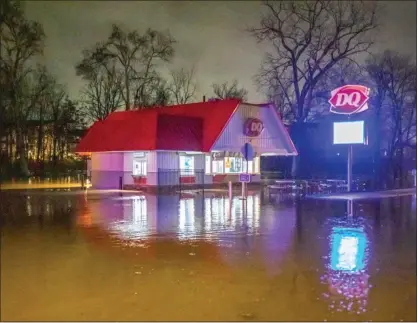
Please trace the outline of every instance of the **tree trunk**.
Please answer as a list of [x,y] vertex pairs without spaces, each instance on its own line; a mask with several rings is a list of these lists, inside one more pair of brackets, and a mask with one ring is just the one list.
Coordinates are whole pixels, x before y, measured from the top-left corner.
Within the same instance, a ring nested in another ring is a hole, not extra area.
[[380,117],[380,113],[377,113],[375,117],[375,122],[374,127],[376,135],[376,137],[374,143],[375,150],[374,151],[374,187],[375,191],[380,189],[382,184],[381,177],[382,173],[381,168],[381,163],[380,148],[381,138]]
[[8,155],[12,164],[14,160],[15,160],[13,154],[13,146],[15,145],[13,135],[13,129],[11,128],[9,132],[9,151]]
[[11,157],[9,153],[9,147],[11,143],[10,138],[10,133],[8,129],[6,132],[6,134],[5,139],[6,137],[5,146],[5,155],[6,161],[11,161]]
[[17,129],[16,137],[17,151],[19,156],[20,170],[22,175],[26,177],[30,175],[27,162],[26,155],[24,140],[24,137],[22,131],[22,129],[18,124]]
[[36,159],[39,164],[41,153],[42,148],[43,146],[43,108],[41,103],[40,112],[40,122],[38,131],[37,148],[37,154]]
[[403,168],[404,170],[403,164],[404,160],[403,155],[404,155],[404,151],[403,147],[401,147],[400,152],[398,170],[399,168],[399,184],[400,188],[403,188],[403,179],[404,175]]
[[57,141],[56,134],[54,134],[53,141],[53,145],[52,158],[54,168],[56,166],[57,156]]
[[129,80],[128,71],[125,67],[125,81],[126,99],[126,110],[130,110],[130,93]]

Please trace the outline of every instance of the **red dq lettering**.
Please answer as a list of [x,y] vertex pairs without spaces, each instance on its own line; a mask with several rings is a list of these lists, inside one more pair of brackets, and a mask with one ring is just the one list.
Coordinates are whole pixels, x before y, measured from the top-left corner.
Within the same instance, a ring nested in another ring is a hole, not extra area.
[[263,122],[260,120],[256,118],[250,118],[249,120],[248,118],[244,125],[244,134],[247,136],[251,137],[255,137],[259,136],[262,132],[264,128]]
[[352,114],[361,112],[367,110],[368,108],[367,102],[369,98],[369,90],[367,87],[359,85],[347,85],[336,89],[331,92],[331,97],[329,101],[330,105],[331,105],[330,112],[334,113],[343,114]]

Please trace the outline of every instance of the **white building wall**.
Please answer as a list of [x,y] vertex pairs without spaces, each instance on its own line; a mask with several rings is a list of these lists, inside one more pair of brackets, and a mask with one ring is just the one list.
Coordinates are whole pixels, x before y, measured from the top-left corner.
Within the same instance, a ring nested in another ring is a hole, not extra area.
[[177,152],[158,151],[157,154],[157,169],[168,170],[179,170],[179,156]]
[[158,152],[154,151],[149,151],[147,154],[147,185],[157,185],[158,183]]
[[158,173],[158,177],[157,181],[158,185],[179,185],[179,156],[177,152],[159,151],[156,152],[157,156],[156,163]]
[[93,187],[99,189],[118,189],[120,184],[120,178],[123,177],[124,157],[124,153],[120,152],[108,152],[106,153],[92,153],[91,160],[91,179]]
[[[180,172],[180,154],[183,152],[177,152],[157,151],[157,168],[159,172],[159,185],[173,185],[178,184],[180,175],[179,170]],[[197,178],[197,182],[202,183],[203,179],[207,183],[212,183],[212,176],[204,174],[205,166],[205,154],[193,154],[194,158],[194,167],[196,174]]]
[[121,171],[123,168],[123,153],[121,152],[110,152],[106,153],[92,153],[91,162],[91,166],[92,170],[96,171],[100,170],[113,171]]
[[[268,153],[274,153],[283,155],[287,155],[287,144],[283,141],[284,136],[283,129],[278,123],[277,116],[272,114],[276,112],[268,106],[249,105],[241,104],[220,136],[212,149],[212,150],[236,152],[240,152],[244,144],[250,142],[257,154]],[[248,118],[256,118],[261,120],[264,125],[264,129],[259,137],[248,137],[244,135],[244,124]]]
[[194,167],[195,171],[202,172],[204,172],[205,166],[205,155],[203,154],[196,154],[198,155],[194,155]]
[[124,153],[123,162],[123,172],[124,170],[123,179],[123,184],[126,185],[130,185],[134,184],[132,175],[133,171],[133,152],[126,152]]
[[196,180],[200,185],[203,181],[204,184],[212,184],[212,176],[210,175],[206,175],[205,172],[205,154],[198,154],[194,155],[194,167],[196,174]]

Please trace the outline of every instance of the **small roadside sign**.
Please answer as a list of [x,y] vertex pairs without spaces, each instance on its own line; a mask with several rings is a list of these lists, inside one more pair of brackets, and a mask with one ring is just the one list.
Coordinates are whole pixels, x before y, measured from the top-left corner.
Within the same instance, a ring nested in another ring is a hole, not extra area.
[[245,183],[249,183],[251,180],[251,175],[249,174],[245,174],[243,173],[239,175],[239,178],[240,182]]

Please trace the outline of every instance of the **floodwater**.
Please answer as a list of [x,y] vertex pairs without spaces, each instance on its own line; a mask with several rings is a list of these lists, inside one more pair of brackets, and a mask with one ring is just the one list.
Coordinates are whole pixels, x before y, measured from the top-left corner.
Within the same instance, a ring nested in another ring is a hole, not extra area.
[[346,216],[346,201],[303,200],[296,202],[283,196],[270,196],[261,192],[252,192],[245,203],[236,196],[232,201],[220,193],[169,195],[154,196],[150,195],[64,191],[31,190],[0,192],[2,232],[1,243],[1,319],[23,321],[138,321],[142,320],[251,321],[416,321],[416,196],[354,203],[354,217]]

